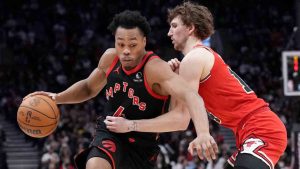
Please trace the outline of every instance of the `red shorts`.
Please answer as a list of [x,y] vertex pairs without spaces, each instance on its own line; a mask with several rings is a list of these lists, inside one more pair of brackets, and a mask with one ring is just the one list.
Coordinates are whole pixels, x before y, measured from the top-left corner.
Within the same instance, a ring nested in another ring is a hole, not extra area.
[[287,135],[286,128],[277,115],[268,108],[264,107],[259,110],[254,112],[247,116],[245,120],[241,122],[237,130],[236,135],[236,142],[238,151],[232,155],[228,161],[230,164],[234,165],[235,161],[235,157],[240,153],[245,153],[250,154],[260,159],[270,167],[270,169],[273,169],[275,164],[277,163],[280,157],[284,152],[286,148],[287,144]]

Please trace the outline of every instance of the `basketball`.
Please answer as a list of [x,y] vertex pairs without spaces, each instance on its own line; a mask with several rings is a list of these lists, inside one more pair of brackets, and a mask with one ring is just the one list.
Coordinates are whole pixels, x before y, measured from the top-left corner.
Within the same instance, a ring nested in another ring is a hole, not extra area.
[[32,137],[39,138],[45,137],[49,135],[53,132],[54,132],[57,127],[59,120],[60,117],[60,113],[55,101],[48,97],[43,95],[34,95],[24,100],[21,104],[18,109],[17,116],[17,121],[20,128],[23,132]]

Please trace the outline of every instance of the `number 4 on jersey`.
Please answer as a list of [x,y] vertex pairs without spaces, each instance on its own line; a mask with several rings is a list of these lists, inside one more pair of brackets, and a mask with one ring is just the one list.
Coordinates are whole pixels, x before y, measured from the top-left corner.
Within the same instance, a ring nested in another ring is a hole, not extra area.
[[231,67],[228,67],[228,68],[230,72],[238,81],[242,87],[244,91],[248,94],[253,92],[253,90],[239,77],[234,71],[229,68]]
[[121,117],[123,112],[125,108],[123,106],[119,106],[119,107],[115,112],[113,115],[115,117]]

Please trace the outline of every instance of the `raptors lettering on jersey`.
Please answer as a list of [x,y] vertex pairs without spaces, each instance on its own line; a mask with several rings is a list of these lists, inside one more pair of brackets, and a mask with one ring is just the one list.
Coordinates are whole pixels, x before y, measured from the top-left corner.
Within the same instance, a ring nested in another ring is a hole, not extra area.
[[127,82],[123,82],[122,85],[122,87],[120,83],[115,83],[114,87],[110,87],[109,89],[106,89],[106,98],[108,101],[110,97],[113,98],[115,93],[120,92],[120,91],[125,93],[125,92],[129,93],[127,95],[129,99],[132,99],[132,105],[135,105],[139,107],[139,110],[144,111],[146,110],[146,103],[144,102],[140,102],[140,98],[139,97],[134,95],[134,89],[130,88],[126,88],[128,87],[128,83]]

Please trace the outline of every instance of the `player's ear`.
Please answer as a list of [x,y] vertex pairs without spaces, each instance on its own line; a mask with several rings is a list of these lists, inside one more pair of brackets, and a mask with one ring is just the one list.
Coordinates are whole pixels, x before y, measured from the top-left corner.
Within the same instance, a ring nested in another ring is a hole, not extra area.
[[146,47],[147,39],[144,35],[143,40],[143,46]]
[[193,34],[195,30],[195,25],[191,24],[193,25],[188,26],[188,29],[189,35]]

